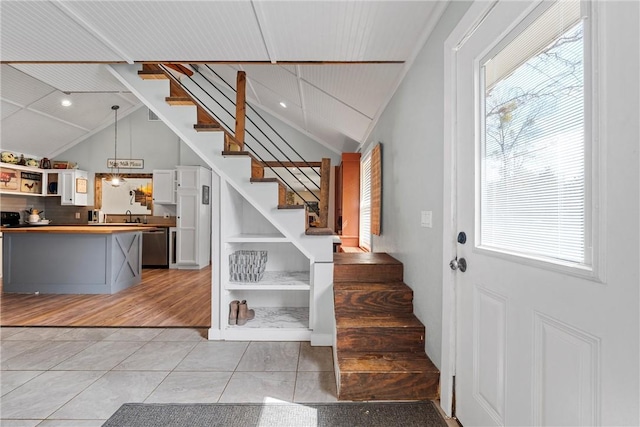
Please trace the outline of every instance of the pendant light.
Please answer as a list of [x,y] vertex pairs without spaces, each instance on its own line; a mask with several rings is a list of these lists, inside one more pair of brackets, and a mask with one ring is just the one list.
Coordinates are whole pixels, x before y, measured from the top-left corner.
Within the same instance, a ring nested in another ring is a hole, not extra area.
[[110,176],[105,181],[109,183],[114,187],[119,187],[125,180],[120,176],[119,165],[117,157],[117,123],[118,125],[117,115],[119,107],[118,105],[114,105],[110,108],[114,111],[115,118],[114,123],[115,134],[114,143],[114,168],[112,166]]

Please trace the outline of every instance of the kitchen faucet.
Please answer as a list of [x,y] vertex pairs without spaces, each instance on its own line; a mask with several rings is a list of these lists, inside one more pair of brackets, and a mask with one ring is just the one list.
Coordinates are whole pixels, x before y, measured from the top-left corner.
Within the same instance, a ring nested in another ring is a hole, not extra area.
[[125,222],[133,223],[131,222],[133,222],[132,218],[132,214],[131,210],[127,210],[125,213],[125,215],[129,215],[129,220]]

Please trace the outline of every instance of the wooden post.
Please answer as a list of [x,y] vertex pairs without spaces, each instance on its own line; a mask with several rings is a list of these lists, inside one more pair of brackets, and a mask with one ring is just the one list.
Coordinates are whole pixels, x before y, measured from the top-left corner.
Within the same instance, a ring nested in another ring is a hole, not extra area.
[[319,208],[320,212],[319,219],[319,228],[328,228],[328,210],[329,204],[330,182],[330,176],[331,162],[330,158],[323,158],[322,160],[320,172],[320,197]]
[[231,144],[229,134],[226,132],[224,132],[224,147],[223,151],[231,151],[230,148]]
[[240,151],[243,151],[245,131],[245,112],[246,108],[245,103],[246,99],[246,73],[243,71],[238,71],[237,76],[237,83],[236,109],[235,138],[239,145]]

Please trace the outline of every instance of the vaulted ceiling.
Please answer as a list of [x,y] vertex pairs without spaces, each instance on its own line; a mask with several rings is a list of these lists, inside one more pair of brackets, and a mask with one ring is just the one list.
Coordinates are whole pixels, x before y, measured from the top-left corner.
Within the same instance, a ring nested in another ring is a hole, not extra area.
[[[208,62],[220,77],[235,86],[236,71],[243,70],[247,72],[247,99],[252,105],[272,114],[337,152],[355,150],[366,138],[446,6],[446,0],[440,1],[298,1],[241,0],[223,1],[170,1],[148,0],[124,1],[43,1],[3,0],[0,5],[0,81],[2,149],[39,157],[52,157],[110,124],[112,117],[111,105],[119,104],[123,115],[140,107],[141,103],[107,71],[105,64],[120,62]],[[61,107],[62,98],[72,99],[71,107]]]

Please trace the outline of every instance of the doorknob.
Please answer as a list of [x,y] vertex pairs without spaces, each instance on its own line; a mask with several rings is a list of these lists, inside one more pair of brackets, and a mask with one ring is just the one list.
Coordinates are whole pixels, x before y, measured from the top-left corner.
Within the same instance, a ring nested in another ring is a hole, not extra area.
[[459,271],[463,273],[466,271],[467,267],[467,263],[465,259],[464,258],[456,259],[458,258],[451,260],[450,264],[449,265],[452,271],[453,270],[461,270]]

